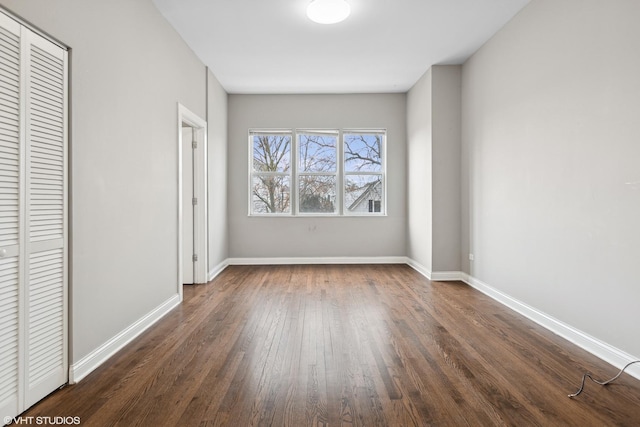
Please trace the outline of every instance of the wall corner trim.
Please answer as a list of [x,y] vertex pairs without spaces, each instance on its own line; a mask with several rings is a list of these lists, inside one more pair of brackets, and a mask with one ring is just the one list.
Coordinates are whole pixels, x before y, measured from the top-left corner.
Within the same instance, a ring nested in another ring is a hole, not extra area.
[[211,269],[208,273],[207,281],[209,282],[213,280],[215,278],[230,265],[229,260],[230,259],[226,259]]
[[142,317],[106,342],[78,361],[69,367],[69,383],[74,384],[80,381],[129,343],[171,311],[180,304],[180,296],[176,294],[150,312]]
[[412,259],[407,258],[406,264],[413,268],[429,280],[434,281],[464,281],[464,274],[459,271],[430,271],[428,268]]
[[429,280],[432,280],[432,272],[427,268],[421,264],[410,258],[407,259],[407,264],[419,273]]

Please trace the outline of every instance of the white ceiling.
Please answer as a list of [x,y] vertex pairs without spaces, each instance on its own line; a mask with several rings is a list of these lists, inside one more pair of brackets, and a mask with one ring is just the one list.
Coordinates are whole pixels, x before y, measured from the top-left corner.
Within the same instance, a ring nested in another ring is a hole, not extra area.
[[347,20],[333,25],[316,24],[306,17],[306,7],[311,0],[153,0],[161,12],[198,56],[211,70],[229,93],[354,93],[405,92],[434,64],[461,64],[513,17],[530,0],[348,0],[353,11]]

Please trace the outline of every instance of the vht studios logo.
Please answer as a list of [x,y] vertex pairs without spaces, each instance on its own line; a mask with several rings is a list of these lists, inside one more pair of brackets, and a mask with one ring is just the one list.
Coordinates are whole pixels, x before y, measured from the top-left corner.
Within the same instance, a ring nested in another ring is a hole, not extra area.
[[80,417],[67,417],[57,416],[53,417],[45,416],[23,416],[13,417],[7,416],[3,418],[4,424],[27,425],[80,425]]

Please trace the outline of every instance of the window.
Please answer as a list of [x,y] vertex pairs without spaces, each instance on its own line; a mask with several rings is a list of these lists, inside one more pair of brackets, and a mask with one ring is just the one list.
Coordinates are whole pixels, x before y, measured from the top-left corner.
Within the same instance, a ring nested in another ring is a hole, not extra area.
[[298,213],[323,213],[332,214],[337,212],[337,144],[339,136],[337,131],[323,132],[299,132],[297,136],[298,146],[298,173],[297,177],[298,187]]
[[251,177],[251,214],[291,214],[291,144],[292,136],[290,132],[258,132],[249,134],[252,146]]
[[384,172],[383,162],[384,132],[343,132],[344,170],[344,198],[345,214],[382,213],[382,209],[384,197]]
[[249,132],[250,148],[250,215],[385,215],[385,174],[384,153],[386,132],[382,130],[253,130]]

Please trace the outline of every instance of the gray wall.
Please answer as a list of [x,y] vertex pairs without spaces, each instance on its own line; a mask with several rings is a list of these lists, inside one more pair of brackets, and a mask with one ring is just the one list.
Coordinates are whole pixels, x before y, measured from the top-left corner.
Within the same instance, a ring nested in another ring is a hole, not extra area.
[[461,67],[454,65],[435,65],[427,71],[407,94],[408,168],[408,210],[407,255],[430,272],[460,271],[461,247],[460,225],[461,217],[461,172],[460,168],[461,132]]
[[208,223],[209,230],[208,249],[208,267],[210,271],[215,271],[228,259],[228,248],[227,191],[227,94],[213,74],[208,70],[207,75],[208,104],[207,108],[208,136]]
[[407,94],[407,133],[408,137],[407,158],[407,176],[408,196],[407,219],[407,256],[431,272],[433,271],[432,258],[433,239],[432,234],[433,223],[432,214],[432,107],[432,68],[430,68],[418,81]]
[[640,356],[638,325],[640,243],[640,54],[640,3],[636,0],[534,0],[463,66],[463,157],[464,161],[463,248],[475,254],[475,260],[465,271],[491,286],[628,353]]
[[433,272],[460,271],[461,245],[460,225],[461,219],[461,171],[460,167],[461,143],[461,66],[453,65],[435,65],[432,71],[432,115],[432,162],[433,268]]
[[[405,122],[406,95],[402,94],[370,94],[366,95],[229,95],[229,198],[230,258],[278,257],[348,257],[405,256],[406,208],[405,168],[406,162],[406,141]],[[387,217],[341,217],[337,218],[305,217],[266,218],[248,216],[248,128],[355,128],[387,128]]]
[[[210,269],[231,257],[409,256],[433,271],[456,269],[455,253],[463,270],[491,286],[631,354],[640,355],[636,316],[640,292],[637,276],[640,206],[640,78],[640,26],[640,3],[634,0],[535,0],[467,62],[462,70],[461,236],[462,248],[456,249],[455,211],[456,165],[456,70],[434,66],[408,94],[352,95],[228,96],[148,0],[103,2],[80,0],[0,0],[1,4],[71,46],[72,160],[72,363],[78,361],[176,293],[177,267],[177,101],[209,121]],[[384,127],[388,129],[388,216],[373,218],[250,218],[247,214],[247,130],[251,127]],[[474,263],[467,262],[468,252],[476,254]],[[229,139],[226,145],[227,110]]]
[[177,102],[181,103],[201,117],[205,118],[205,68],[149,0],[121,0],[99,1],[71,0],[0,0],[1,4],[62,41],[71,47],[71,114],[72,246],[71,363],[75,363],[177,293]]

